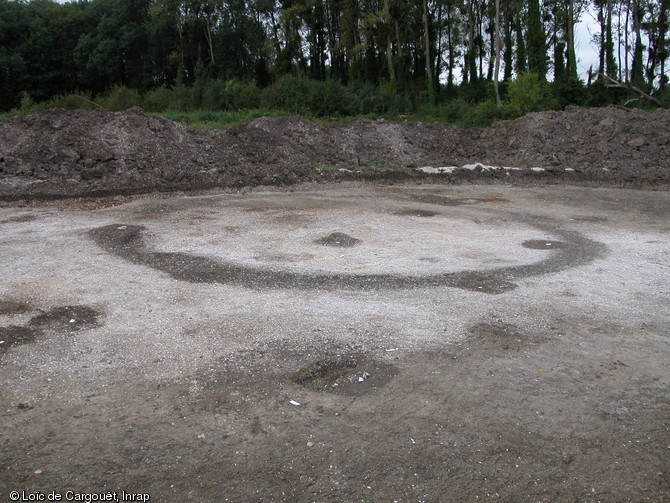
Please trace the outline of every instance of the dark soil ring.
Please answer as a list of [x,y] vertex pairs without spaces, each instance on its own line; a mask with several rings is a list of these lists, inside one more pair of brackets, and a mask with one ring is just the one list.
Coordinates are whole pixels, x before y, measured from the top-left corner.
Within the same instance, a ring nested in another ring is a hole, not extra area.
[[470,270],[421,276],[407,276],[388,274],[306,274],[284,271],[274,271],[235,264],[180,252],[154,252],[147,247],[142,236],[145,226],[114,224],[89,230],[90,237],[105,251],[134,263],[148,266],[168,274],[175,279],[196,283],[226,283],[256,288],[335,289],[340,288],[362,290],[397,289],[425,287],[450,287],[492,294],[499,294],[516,288],[515,280],[557,272],[589,263],[605,253],[606,248],[603,244],[587,239],[578,232],[561,229],[548,219],[520,215],[507,212],[506,216],[561,238],[561,248],[552,251],[549,257],[534,263],[483,270]]

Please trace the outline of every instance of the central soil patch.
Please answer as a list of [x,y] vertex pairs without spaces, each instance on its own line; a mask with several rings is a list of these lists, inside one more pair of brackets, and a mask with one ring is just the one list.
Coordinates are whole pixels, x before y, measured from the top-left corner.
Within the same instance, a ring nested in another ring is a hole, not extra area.
[[529,342],[529,337],[516,325],[499,321],[488,321],[475,324],[469,328],[469,332],[482,347],[488,349],[508,351],[518,351]]
[[444,206],[461,206],[467,203],[462,200],[450,197],[434,195],[435,194],[412,194],[410,197],[411,200],[423,203],[439,205]]
[[343,247],[347,248],[356,246],[362,242],[361,240],[353,237],[345,233],[339,232],[334,232],[329,235],[318,239],[313,242],[320,245],[335,247]]
[[390,364],[374,360],[362,355],[351,355],[349,356],[337,356],[318,360],[295,373],[290,376],[291,381],[314,391],[323,391],[347,395],[359,395],[368,393],[385,385],[398,374],[397,368]]
[[428,210],[416,209],[403,209],[405,210],[400,210],[393,213],[394,215],[401,216],[427,217],[432,217],[438,215],[438,213],[433,211]]

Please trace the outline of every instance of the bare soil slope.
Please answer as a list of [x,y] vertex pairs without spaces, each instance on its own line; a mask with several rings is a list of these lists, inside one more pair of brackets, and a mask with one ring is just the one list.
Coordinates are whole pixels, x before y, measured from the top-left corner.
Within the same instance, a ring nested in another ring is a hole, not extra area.
[[359,120],[347,126],[323,127],[298,117],[262,118],[226,131],[202,131],[158,117],[149,116],[136,107],[125,112],[51,110],[38,115],[14,118],[0,125],[0,199],[145,192],[149,191],[292,184],[298,182],[344,178],[418,178],[430,176],[411,170],[316,170],[315,166],[354,167],[381,165],[391,168],[458,166],[478,162],[491,165],[526,168],[544,167],[541,176],[524,171],[500,173],[460,170],[441,176],[445,181],[501,179],[509,182],[535,180],[647,187],[667,186],[670,181],[670,110],[651,112],[613,107],[601,109],[568,108],[565,112],[533,113],[517,120],[499,122],[490,128],[465,130],[433,123],[392,123],[382,120]]

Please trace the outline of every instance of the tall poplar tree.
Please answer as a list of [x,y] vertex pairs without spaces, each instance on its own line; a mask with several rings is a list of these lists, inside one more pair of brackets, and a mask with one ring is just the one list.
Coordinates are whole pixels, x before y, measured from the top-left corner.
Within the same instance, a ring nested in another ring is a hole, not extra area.
[[529,0],[528,5],[528,67],[530,72],[537,74],[541,80],[545,80],[547,72],[547,54],[546,37],[542,20],[539,0]]

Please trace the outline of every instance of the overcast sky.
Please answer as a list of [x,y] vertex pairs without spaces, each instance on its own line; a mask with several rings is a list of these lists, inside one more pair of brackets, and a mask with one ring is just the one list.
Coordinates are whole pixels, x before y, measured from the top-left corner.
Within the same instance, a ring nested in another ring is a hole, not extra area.
[[595,20],[591,11],[588,11],[582,14],[580,22],[576,24],[574,29],[575,33],[575,48],[578,64],[578,71],[581,77],[586,80],[589,68],[593,66],[594,70],[598,70],[599,60],[598,49],[592,41],[593,33],[600,33],[600,28]]

